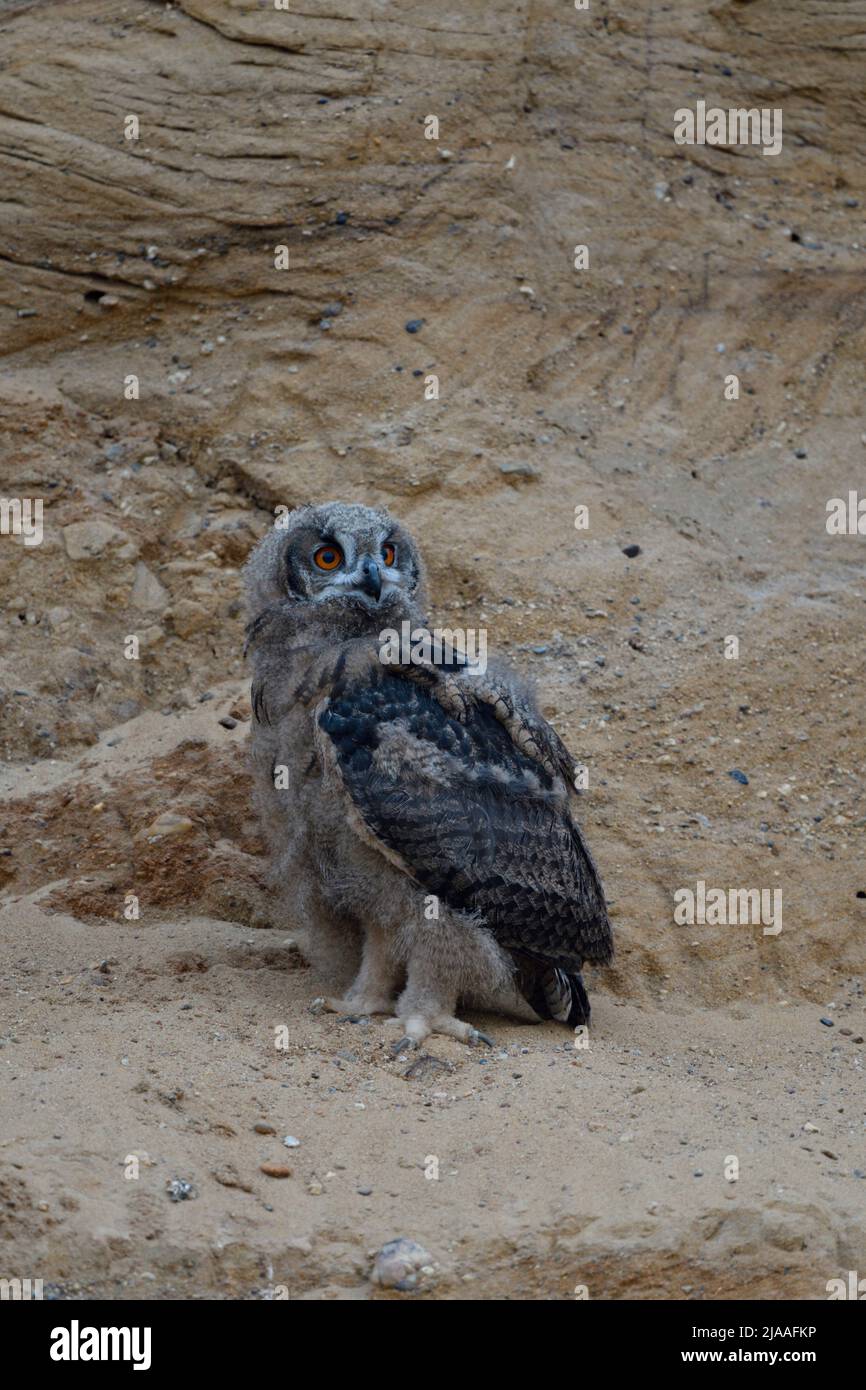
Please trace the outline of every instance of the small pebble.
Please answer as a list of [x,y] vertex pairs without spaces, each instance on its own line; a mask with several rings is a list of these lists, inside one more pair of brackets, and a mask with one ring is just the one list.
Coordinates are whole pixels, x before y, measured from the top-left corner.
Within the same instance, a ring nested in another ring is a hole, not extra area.
[[374,1284],[387,1288],[394,1288],[400,1291],[409,1291],[417,1286],[419,1274],[429,1268],[433,1259],[424,1248],[415,1242],[405,1238],[399,1238],[385,1244],[376,1254],[370,1278]]
[[198,1195],[192,1183],[183,1179],[176,1178],[167,1181],[166,1188],[169,1197],[171,1201],[176,1202],[192,1199]]
[[539,476],[538,471],[532,464],[526,461],[507,461],[499,465],[499,470],[503,475],[530,478],[536,478]]

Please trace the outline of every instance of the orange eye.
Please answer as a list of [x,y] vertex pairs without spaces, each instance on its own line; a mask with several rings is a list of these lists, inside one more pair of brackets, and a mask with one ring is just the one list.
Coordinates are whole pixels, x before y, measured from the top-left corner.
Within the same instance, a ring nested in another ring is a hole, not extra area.
[[394,564],[396,557],[396,548],[393,543],[388,542],[383,544],[381,552],[382,558],[386,566],[390,567]]
[[342,562],[343,556],[339,547],[332,544],[326,544],[321,546],[314,552],[313,559],[316,566],[323,570],[330,571],[335,570]]

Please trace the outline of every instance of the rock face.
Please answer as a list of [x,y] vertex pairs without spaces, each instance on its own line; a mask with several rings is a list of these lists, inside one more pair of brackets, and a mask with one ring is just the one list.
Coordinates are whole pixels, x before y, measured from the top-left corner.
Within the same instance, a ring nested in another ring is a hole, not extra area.
[[[580,812],[611,896],[620,954],[596,985],[598,1034],[627,1053],[626,1018],[692,1094],[696,1047],[720,1029],[719,1085],[744,1062],[738,1028],[783,1078],[797,1049],[849,1085],[864,1028],[862,698],[864,670],[862,536],[827,534],[826,503],[862,486],[864,314],[862,0],[834,10],[802,0],[533,6],[519,0],[446,6],[306,2],[300,14],[247,0],[72,0],[49,3],[0,3],[3,91],[0,119],[0,497],[44,500],[42,543],[0,534],[3,940],[20,966],[25,906],[41,931],[122,933],[207,920],[228,954],[198,985],[253,1059],[262,1043],[249,1024],[284,968],[277,948],[247,947],[250,928],[271,925],[258,836],[247,805],[240,565],[279,507],[337,497],[390,505],[425,544],[440,616],[488,631],[489,645],[538,677],[544,709],[590,771]],[[671,1251],[722,1271],[734,1246],[759,1269],[775,1269],[759,1231],[810,1229],[845,1250],[847,1173],[816,1205],[752,1220],[695,1195],[667,1219],[665,1255],[642,1210],[679,1137],[647,1135],[626,1115],[608,1115],[620,1184],[646,1185],[624,1233],[606,1225],[592,1248],[599,1280],[609,1251],[631,1241],[636,1279],[663,1290]],[[673,923],[673,894],[697,884],[782,890],[784,930]],[[675,143],[675,114],[697,104],[783,111],[782,152]],[[554,1213],[536,1204],[479,1266],[501,1290]],[[304,1000],[327,985],[309,982],[291,998],[297,1048],[327,1047],[337,1024],[308,1021]],[[163,995],[142,940],[134,996],[142,1038]],[[290,1262],[305,1256],[340,1192],[327,1177]],[[415,1223],[414,1195],[396,1226],[417,1233],[438,1264],[455,1230]],[[315,1259],[323,1284],[367,1263],[343,1247]],[[300,1191],[334,1164],[323,1133],[298,1183],[265,1185]],[[635,1177],[618,1136],[638,1133],[653,1177]],[[600,1060],[587,1095],[600,1106],[620,1066]],[[196,1164],[185,1150],[153,1177],[163,1219],[165,1179]],[[12,1177],[24,1238],[51,1226],[34,1216]],[[557,1238],[584,1248],[577,1197]],[[394,1231],[370,1216],[364,1244],[378,1249]],[[251,1151],[238,1188],[278,1157]],[[209,1196],[189,1205],[205,1248]],[[846,1035],[811,1024],[826,1013],[853,1025]],[[771,1111],[785,1132],[800,1133],[803,1116]],[[572,1295],[551,1276],[528,1296]],[[560,1047],[561,1034],[540,1029],[527,1046]],[[226,1172],[238,1163],[229,1151],[197,1166]],[[607,1140],[593,1136],[592,1170],[607,1164]],[[257,987],[235,1005],[227,974]],[[829,1149],[845,1169],[845,1135],[827,1134]],[[503,1239],[503,1218],[492,1213],[484,1235]],[[342,1062],[359,1087],[366,1062]],[[49,956],[63,978],[64,937]],[[68,1024],[86,1019],[87,990]],[[398,1078],[395,1106],[415,1091]],[[562,1188],[551,1160],[545,1191]]]
[[134,584],[129,596],[129,602],[132,607],[144,611],[162,611],[168,603],[168,594],[164,587],[145,565],[139,563],[136,568]]
[[[119,550],[128,544],[126,536],[120,529],[108,522],[97,519],[73,523],[63,528],[63,538],[68,558],[74,561],[81,561],[95,559],[103,556],[111,549]],[[131,549],[125,558],[130,558],[132,553]]]

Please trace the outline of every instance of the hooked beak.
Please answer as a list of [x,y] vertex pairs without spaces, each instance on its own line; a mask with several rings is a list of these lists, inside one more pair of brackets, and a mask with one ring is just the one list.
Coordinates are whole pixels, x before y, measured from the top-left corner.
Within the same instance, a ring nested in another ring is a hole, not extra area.
[[371,557],[366,556],[362,565],[362,577],[360,585],[361,590],[372,597],[378,602],[381,592],[382,585],[379,567]]

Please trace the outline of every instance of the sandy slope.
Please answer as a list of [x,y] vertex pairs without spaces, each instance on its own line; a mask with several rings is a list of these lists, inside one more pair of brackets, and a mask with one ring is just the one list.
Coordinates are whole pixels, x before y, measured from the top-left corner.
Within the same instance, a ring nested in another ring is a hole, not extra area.
[[[599,982],[589,1050],[577,1050],[566,1029],[486,1020],[497,1047],[477,1052],[438,1038],[420,1063],[391,1057],[392,1030],[384,1020],[350,1022],[309,1010],[321,988],[285,931],[145,906],[139,920],[79,919],[58,909],[67,898],[92,908],[110,888],[111,871],[77,861],[73,878],[56,881],[49,861],[42,889],[10,898],[0,917],[4,1001],[3,1237],[6,1264],[32,1268],[65,1295],[189,1297],[242,1296],[372,1297],[371,1253],[401,1234],[423,1243],[435,1265],[421,1292],[432,1297],[566,1298],[584,1284],[592,1297],[823,1297],[827,1279],[864,1264],[863,999],[860,985],[839,979],[828,1005],[836,1026],[828,1029],[800,991],[782,1004],[724,1000],[711,1009],[688,997],[679,971],[642,1006]],[[147,771],[206,747],[208,724],[233,743],[243,742],[243,725],[225,732],[215,719],[237,696],[230,686],[193,713],[141,718],[108,734],[104,747],[53,771],[54,786],[34,804],[66,802],[79,838],[93,850],[105,837],[91,827],[116,813],[147,821],[141,801],[158,791]],[[199,896],[255,904],[256,882],[242,878],[256,858],[222,848],[194,850],[197,828],[176,800],[186,830],[148,820],[145,851],[133,837],[127,885],[147,871],[152,891],[196,878]],[[172,1204],[165,1186],[177,1177],[193,1182],[197,1196]],[[131,749],[120,787],[112,781],[115,738]],[[62,823],[40,819],[41,845],[63,844]],[[266,1162],[289,1163],[292,1177],[277,1180],[259,1171]],[[202,783],[222,802],[216,762]],[[127,1177],[132,1154],[142,1160],[137,1179]]]

